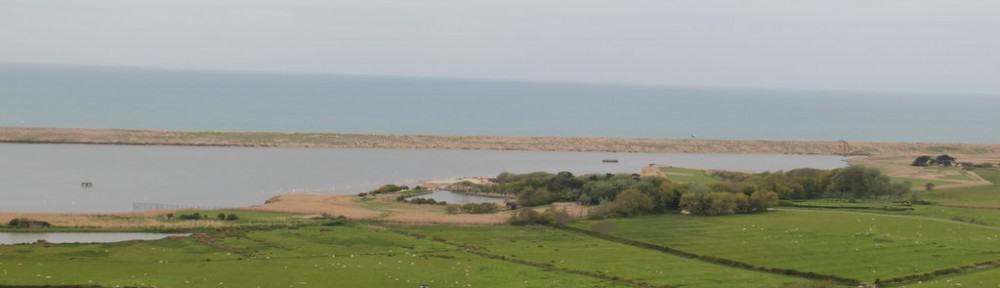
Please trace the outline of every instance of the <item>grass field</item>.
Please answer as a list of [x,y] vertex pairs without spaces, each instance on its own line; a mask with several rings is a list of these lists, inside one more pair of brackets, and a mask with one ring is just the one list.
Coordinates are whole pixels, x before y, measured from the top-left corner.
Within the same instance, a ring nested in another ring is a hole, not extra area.
[[960,182],[947,180],[935,179],[927,179],[907,177],[892,177],[891,182],[894,183],[904,183],[908,182],[910,184],[910,188],[914,191],[926,191],[926,183],[933,183],[937,187],[954,184],[959,184],[963,182]]
[[36,285],[95,284],[107,286],[180,287],[417,287],[420,283],[434,287],[625,287],[608,281],[580,275],[563,273],[476,256],[451,246],[428,240],[422,240],[372,228],[344,226],[332,227],[314,227],[226,235],[204,239],[173,239],[143,242],[127,242],[111,244],[34,245],[0,246],[0,284]]
[[[567,227],[492,225],[412,225],[310,218],[297,214],[243,210],[210,210],[175,212],[208,214],[209,220],[166,219],[163,214],[121,215],[94,215],[98,220],[152,223],[153,228],[189,229],[197,233],[191,237],[140,242],[136,241],[107,244],[43,244],[0,246],[0,285],[99,285],[103,287],[418,287],[424,283],[430,287],[756,287],[834,287],[830,286],[799,286],[827,276],[842,278],[840,283],[866,282],[912,276],[920,278],[891,284],[887,287],[1000,287],[1000,209],[972,207],[1000,207],[1000,186],[942,189],[921,194],[938,205],[908,205],[875,200],[853,201],[827,199],[796,201],[797,207],[782,207],[764,214],[714,216],[658,215],[616,219],[580,220]],[[676,182],[706,184],[720,181],[701,170],[667,167],[661,171]],[[443,209],[437,206],[417,207],[396,202],[369,201],[360,205],[384,213],[404,211],[423,212]],[[1000,184],[1000,170],[980,169],[976,172],[989,181]],[[212,221],[218,213],[239,215],[238,221]],[[175,226],[189,222],[226,223],[222,226]],[[57,227],[37,231],[59,231],[71,227]]]
[[916,288],[956,288],[960,287],[964,288],[971,287],[1000,287],[1000,270],[992,269],[993,270],[982,271],[964,274],[952,277],[946,277],[922,282],[903,285],[897,287]]
[[977,169],[976,173],[986,180],[995,183],[991,186],[986,186],[965,188],[943,189],[922,193],[922,197],[930,201],[945,205],[976,207],[981,207],[1000,208],[1000,186],[997,185],[1000,183],[1000,169]]
[[498,255],[549,264],[555,267],[586,271],[593,271],[614,277],[634,280],[655,286],[666,285],[677,287],[780,287],[790,283],[809,282],[802,279],[734,268],[671,255],[596,238],[572,232],[545,227],[525,227],[503,226],[468,227],[439,226],[416,226],[403,228],[411,232],[474,246]]
[[709,175],[707,171],[698,169],[692,169],[676,167],[660,167],[660,171],[669,179],[675,182],[683,183],[707,185],[714,183],[721,182],[721,180],[713,176]]
[[772,212],[766,214],[717,217],[695,217],[669,215],[624,219],[579,222],[575,226],[588,229],[598,224],[609,226],[612,235],[675,248],[695,253],[740,261],[751,264],[827,274],[867,281],[927,273],[944,268],[966,265],[983,261],[1000,259],[1000,229],[985,226],[961,224],[902,216],[822,210]]

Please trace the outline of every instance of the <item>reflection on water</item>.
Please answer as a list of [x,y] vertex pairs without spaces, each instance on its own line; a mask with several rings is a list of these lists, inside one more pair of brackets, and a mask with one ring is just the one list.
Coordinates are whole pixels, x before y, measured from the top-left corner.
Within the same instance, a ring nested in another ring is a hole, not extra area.
[[146,233],[116,233],[94,232],[55,232],[47,233],[17,232],[0,232],[0,245],[4,245],[34,243],[40,240],[43,240],[49,243],[108,243],[135,240],[157,240],[166,238],[172,236],[188,236],[189,234]]
[[503,204],[506,199],[493,197],[487,197],[447,191],[435,191],[430,194],[421,195],[408,198],[409,199],[421,198],[426,199],[432,199],[439,202],[443,201],[449,204],[458,204],[481,203],[494,203]]
[[[845,165],[841,157],[813,155],[767,155],[615,153],[488,151],[342,149],[311,149],[82,145],[0,144],[0,211],[48,212],[106,212],[129,211],[136,202],[212,207],[248,206],[258,204],[275,195],[295,191],[317,191],[335,194],[353,194],[370,190],[387,183],[414,185],[424,180],[469,176],[494,176],[504,171],[516,173],[569,171],[575,173],[638,173],[643,166],[653,163],[683,167],[748,171],[783,170],[805,167],[829,169]],[[619,163],[603,163],[607,159],[616,159]]]

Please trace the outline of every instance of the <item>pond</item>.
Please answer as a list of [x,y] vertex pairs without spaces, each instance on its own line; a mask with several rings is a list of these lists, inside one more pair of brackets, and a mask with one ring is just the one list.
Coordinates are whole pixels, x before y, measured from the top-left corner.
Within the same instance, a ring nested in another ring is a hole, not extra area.
[[34,243],[40,240],[55,244],[68,243],[109,243],[136,240],[157,240],[166,238],[172,236],[188,236],[191,234],[159,233],[133,233],[129,232],[125,233],[111,232],[6,232],[0,232],[0,245],[5,245]]
[[[261,204],[270,197],[289,192],[313,192],[344,195],[365,192],[387,183],[414,185],[423,180],[445,179],[468,176],[494,176],[502,172],[523,173],[539,171],[585,173],[637,173],[645,166],[651,163],[681,167],[748,171],[785,170],[804,167],[826,169],[844,166],[843,157],[816,155],[782,155],[546,152],[458,150],[307,149],[212,147],[22,144],[0,144],[0,212],[118,212],[141,210],[145,207],[184,208],[240,207]],[[612,159],[618,163],[604,163]]]
[[488,203],[493,203],[504,204],[505,198],[489,197],[446,191],[438,190],[440,191],[434,191],[429,194],[414,196],[406,199],[414,199],[419,198],[428,199],[432,199],[439,202],[444,201],[450,204]]

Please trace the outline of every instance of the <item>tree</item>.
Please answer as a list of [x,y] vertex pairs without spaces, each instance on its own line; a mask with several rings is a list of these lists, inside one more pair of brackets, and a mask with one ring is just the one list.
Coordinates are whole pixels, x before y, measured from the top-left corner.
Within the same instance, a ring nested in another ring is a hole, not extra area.
[[879,170],[862,166],[849,166],[849,167],[836,170],[831,178],[831,182],[828,188],[828,193],[835,197],[842,198],[860,199],[867,198],[876,198],[889,195],[891,190],[891,186],[889,177],[882,174]]
[[234,221],[239,220],[239,219],[238,215],[234,214],[235,213],[231,213],[227,215],[225,220],[230,221]]
[[680,196],[678,189],[678,187],[668,180],[662,182],[657,189],[653,191],[651,197],[654,203],[654,209],[658,211],[663,212],[677,209]]
[[631,188],[620,193],[610,205],[613,213],[619,216],[637,216],[652,211],[654,207],[653,200],[636,188]]
[[692,214],[701,215],[705,215],[709,209],[708,203],[706,198],[708,193],[702,192],[689,192],[682,194],[680,199],[679,206],[683,211],[686,211]]
[[519,203],[525,206],[535,206],[549,204],[556,200],[552,193],[547,190],[543,188],[529,188],[520,195],[519,194],[518,201]]
[[778,205],[779,201],[778,195],[776,193],[768,191],[757,191],[750,195],[749,201],[752,212],[766,212],[768,208],[773,207]]
[[223,213],[219,213],[216,218],[219,220],[224,220],[226,219],[226,215]]
[[925,184],[925,191],[933,191],[936,185],[936,184],[929,182]]
[[736,197],[746,197],[741,194],[727,192],[713,192],[708,195],[709,214],[715,215],[732,214],[736,213]]

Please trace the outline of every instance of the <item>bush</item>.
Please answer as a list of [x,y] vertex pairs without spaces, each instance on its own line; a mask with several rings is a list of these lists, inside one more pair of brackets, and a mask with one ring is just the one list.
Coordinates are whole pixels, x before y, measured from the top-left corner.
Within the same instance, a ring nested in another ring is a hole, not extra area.
[[779,202],[778,196],[776,193],[768,191],[756,191],[750,195],[749,200],[749,207],[750,209],[745,212],[766,212],[768,208],[778,206]]
[[363,193],[358,194],[359,197],[374,196],[380,194],[384,194],[397,192],[405,190],[406,186],[400,186],[393,184],[387,184],[382,186],[375,190]]
[[218,220],[222,220],[222,221],[226,220],[226,215],[223,213],[219,213],[218,215],[217,213],[216,219]]
[[461,209],[460,205],[447,205],[446,209],[445,207],[445,212],[448,214],[457,214],[461,213]]
[[510,224],[515,225],[542,225],[565,224],[569,223],[573,217],[563,210],[558,210],[553,207],[551,207],[541,213],[531,208],[524,208],[516,210],[509,221]]
[[230,221],[234,221],[239,220],[239,219],[238,215],[231,213],[232,214],[228,214],[225,218],[225,220]]
[[403,200],[399,200],[402,202],[411,203],[409,204],[428,205],[447,205],[447,201],[437,201],[433,199],[423,198],[413,198],[415,199]]
[[23,218],[16,218],[8,221],[8,226],[16,228],[44,228],[51,227],[51,224],[45,221],[34,220]]
[[734,214],[756,212],[764,212],[767,208],[775,206],[779,203],[777,193],[766,191],[756,191],[749,197],[740,192],[735,193],[727,192],[716,192],[706,193],[702,192],[686,193],[682,195],[680,205],[683,210],[695,215],[719,215]]
[[203,217],[203,215],[199,213],[195,212],[196,213],[186,214],[181,214],[177,216],[178,219],[185,220],[201,220]]
[[484,214],[493,213],[498,212],[499,208],[495,203],[470,203],[468,204],[464,204],[460,206],[461,211],[465,213],[472,214]]
[[610,211],[617,216],[627,217],[641,215],[652,211],[654,207],[654,203],[652,198],[646,195],[636,188],[630,188],[619,194],[610,204]]

